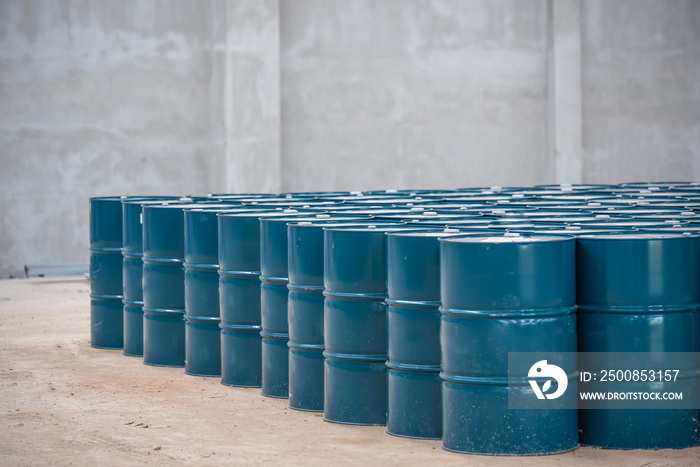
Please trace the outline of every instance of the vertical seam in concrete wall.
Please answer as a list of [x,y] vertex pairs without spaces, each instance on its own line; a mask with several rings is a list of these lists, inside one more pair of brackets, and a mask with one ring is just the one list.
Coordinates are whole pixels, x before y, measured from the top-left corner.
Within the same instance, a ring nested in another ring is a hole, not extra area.
[[232,154],[233,150],[232,139],[234,138],[232,113],[234,104],[233,93],[232,53],[233,53],[232,35],[229,30],[233,25],[231,8],[228,8],[228,1],[224,1],[225,35],[225,48],[224,87],[223,85],[225,107],[224,114],[225,142],[224,141],[225,161],[225,192],[232,192],[234,188],[233,166],[235,165],[235,154]]
[[554,36],[555,32],[553,6],[554,0],[547,0],[546,15],[547,13],[547,45],[546,64],[547,68],[546,117],[546,145],[547,155],[546,159],[547,163],[546,175],[548,182],[556,181],[556,137],[555,98],[556,92],[554,74],[555,70],[554,63]]
[[278,192],[282,191],[283,181],[282,182],[283,164],[283,160],[281,152],[281,127],[282,123],[281,104],[281,65],[280,32],[281,25],[280,10],[280,0],[272,0],[275,10],[275,19],[274,17],[275,29],[274,52],[276,65],[274,70],[275,76],[275,88],[276,93],[275,104],[277,108],[276,115],[276,119],[274,131],[276,134],[275,155],[274,153],[275,161],[274,173],[271,191]]

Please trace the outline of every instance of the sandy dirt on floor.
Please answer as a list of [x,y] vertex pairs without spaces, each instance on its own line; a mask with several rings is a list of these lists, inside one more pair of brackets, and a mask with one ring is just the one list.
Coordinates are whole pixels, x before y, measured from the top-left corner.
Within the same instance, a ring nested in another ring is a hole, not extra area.
[[188,376],[180,369],[147,366],[138,358],[124,356],[121,351],[92,349],[89,344],[89,282],[83,277],[0,280],[0,465],[116,465],[220,463],[307,465],[520,465],[524,466],[569,465],[593,466],[604,465],[654,466],[659,465],[700,465],[700,448],[658,451],[616,451],[582,448],[568,454],[536,457],[493,457],[456,454],[442,450],[440,441],[410,440],[386,435],[384,427],[347,426],[323,422],[321,414],[302,412],[289,409],[285,400],[262,397],[259,389],[234,388],[221,385],[218,379]]

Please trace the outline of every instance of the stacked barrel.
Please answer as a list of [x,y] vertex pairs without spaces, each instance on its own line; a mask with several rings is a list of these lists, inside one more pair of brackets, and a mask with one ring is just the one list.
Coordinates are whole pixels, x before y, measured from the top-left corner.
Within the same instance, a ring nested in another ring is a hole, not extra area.
[[288,313],[288,256],[287,223],[293,219],[289,217],[297,211],[262,216],[260,220],[261,295],[262,377],[262,395],[270,397],[289,398],[289,351],[288,346],[289,336]]
[[175,197],[150,197],[128,197],[122,199],[122,217],[123,231],[122,235],[123,249],[123,269],[122,273],[123,287],[123,351],[126,356],[143,357],[143,289],[142,285],[143,271],[143,246],[142,205],[147,204],[161,203]]
[[[618,364],[663,365],[671,354],[679,374],[677,383],[639,382],[634,389],[651,392],[681,390],[693,400],[700,391],[700,326],[700,183],[652,183],[615,185],[554,185],[525,188],[492,187],[444,190],[218,195],[196,198],[107,197],[90,199],[91,346],[120,349],[150,365],[184,367],[187,374],[220,378],[223,385],[261,388],[264,396],[289,399],[289,408],[322,412],[326,422],[386,426],[389,434],[408,438],[441,439],[444,450],[493,455],[535,455],[565,452],[583,444],[612,449],[662,449],[700,445],[699,405],[673,409],[621,409],[614,405],[577,411],[577,361],[572,355],[608,355],[594,370],[617,364],[615,355],[628,355]],[[547,380],[547,388],[568,386],[561,397],[537,401],[537,369],[558,365],[563,380]],[[520,354],[549,356],[533,365],[510,366]],[[592,384],[597,391],[624,390],[629,386]],[[537,408],[513,406],[526,399]]]
[[184,244],[184,220],[183,209],[198,206],[194,204],[183,204],[163,202],[164,203],[143,205],[143,309],[144,313],[143,330],[143,353],[144,363],[156,366],[164,366],[185,367],[185,329]]
[[386,379],[387,334],[385,301],[386,297],[386,226],[378,225],[355,227],[324,227],[325,264],[324,273],[324,345],[325,367],[324,420],[338,423],[362,425],[386,425],[387,398]]
[[[616,235],[588,235],[580,237],[577,257],[580,345],[581,352],[604,352],[605,358],[592,361],[599,364],[597,371],[612,368],[621,368],[632,359],[643,368],[680,369],[677,381],[593,382],[598,391],[668,392],[683,389],[685,395],[697,397],[700,386],[700,365],[693,353],[700,352],[700,318],[698,314],[700,297],[700,237],[670,233],[629,233]],[[700,406],[687,409],[644,408],[621,410],[581,410],[581,442],[588,445],[617,449],[657,449],[682,448],[697,445],[700,428]],[[641,353],[643,359],[634,359],[634,353]]]
[[388,362],[388,394],[387,433],[403,437],[430,439],[440,439],[442,435],[442,398],[440,333],[440,247],[438,238],[459,233],[458,229],[428,229],[387,232],[387,290]]
[[[441,239],[441,332],[443,395],[443,448],[454,451],[479,454],[521,455],[548,454],[572,450],[578,446],[578,429],[576,411],[576,391],[570,391],[562,398],[551,401],[550,410],[513,410],[509,408],[509,393],[514,392],[532,392],[526,380],[529,368],[523,367],[519,374],[508,370],[509,352],[543,352],[558,354],[576,351],[575,286],[575,247],[573,238],[537,236],[478,236],[451,236]],[[568,375],[570,387],[576,385],[576,363],[574,359],[558,365]]]
[[143,357],[143,292],[142,283],[143,269],[142,214],[142,205],[145,201],[140,199],[134,200],[125,199],[122,203],[123,243],[123,268],[122,272],[123,284],[123,351],[125,355]]
[[217,377],[221,376],[220,312],[219,305],[218,229],[217,213],[230,205],[208,205],[184,210],[185,239],[184,250],[185,329],[186,354],[185,363],[185,372],[192,375]]
[[254,209],[242,209],[237,211],[218,213],[219,290],[220,310],[220,342],[222,355],[221,382],[225,385],[244,387],[261,387],[262,376],[261,315],[260,251],[260,216],[269,211]]
[[323,280],[323,228],[314,228],[313,219],[289,223],[288,228],[289,278],[288,288],[289,354],[289,407],[295,409],[319,412],[323,410],[324,393],[323,372],[324,359],[323,354],[324,349],[323,316],[324,311]]
[[89,270],[91,289],[90,293],[91,315],[91,347],[123,349],[123,294],[122,271],[122,232],[121,197],[102,197],[100,198],[91,198],[89,206],[90,244],[90,263]]

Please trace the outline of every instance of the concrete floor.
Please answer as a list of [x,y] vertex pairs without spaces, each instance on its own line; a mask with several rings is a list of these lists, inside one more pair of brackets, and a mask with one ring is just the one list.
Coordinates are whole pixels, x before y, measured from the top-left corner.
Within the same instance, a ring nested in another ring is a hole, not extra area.
[[0,280],[0,465],[113,465],[221,463],[281,463],[287,465],[324,465],[333,464],[386,465],[563,465],[700,465],[700,448],[660,451],[609,451],[583,447],[569,454],[530,458],[500,458],[454,454],[442,450],[440,441],[422,441],[397,438],[385,434],[383,427],[360,427],[323,423],[321,415],[290,410],[285,400],[261,397],[258,389],[241,389],[222,386],[217,379],[186,376],[181,369],[148,367],[137,358],[123,356],[121,351],[100,350],[89,347],[89,282],[81,277],[61,278]]

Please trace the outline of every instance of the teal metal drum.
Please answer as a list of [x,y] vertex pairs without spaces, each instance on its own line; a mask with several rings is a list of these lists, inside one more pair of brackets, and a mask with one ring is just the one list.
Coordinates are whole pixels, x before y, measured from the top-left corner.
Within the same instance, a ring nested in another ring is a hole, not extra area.
[[123,317],[123,353],[128,356],[143,357],[143,291],[142,284],[143,270],[142,209],[143,204],[161,203],[165,200],[177,198],[171,197],[143,197],[139,198],[126,198],[122,200],[123,246]]
[[143,286],[144,316],[143,329],[144,337],[143,352],[145,364],[159,366],[185,367],[185,323],[184,260],[184,218],[183,209],[197,207],[197,204],[164,203],[143,205]]
[[184,267],[186,356],[185,361],[185,373],[198,376],[221,377],[221,356],[219,296],[218,233],[217,213],[231,205],[207,205],[203,207],[191,208],[184,211],[185,240],[184,249],[185,258]]
[[509,352],[540,352],[555,353],[576,352],[575,286],[575,245],[572,237],[516,236],[455,236],[441,239],[441,345],[443,392],[443,448],[450,451],[487,455],[540,455],[570,451],[578,447],[577,402],[575,359],[565,359],[559,365],[568,377],[568,391],[557,399],[548,400],[548,409],[509,409],[509,396],[530,393],[536,402],[536,397],[527,380],[529,368],[523,368],[522,372],[509,372]]
[[261,337],[260,268],[260,216],[273,210],[249,209],[218,213],[219,292],[221,359],[221,383],[225,385],[244,387],[261,387],[262,375]]
[[442,435],[442,382],[439,375],[441,368],[439,331],[440,327],[440,245],[437,238],[459,233],[458,229],[428,229],[387,232],[387,279],[388,369],[388,400],[387,433],[395,436],[428,439],[440,439]]
[[123,350],[124,355],[142,357],[143,353],[143,296],[142,283],[143,263],[142,228],[141,217],[143,200],[130,200],[126,199],[122,201],[123,245]]
[[[293,220],[295,212],[283,213],[264,215],[260,220],[261,301],[262,347],[262,395],[269,397],[289,398],[289,330],[287,317],[288,311],[288,262],[287,223]],[[299,216],[305,216],[309,214],[295,213]]]
[[89,271],[91,288],[90,292],[91,306],[90,324],[91,334],[90,342],[93,348],[123,349],[123,294],[122,271],[123,264],[122,255],[122,197],[100,197],[89,199],[90,260]]
[[385,363],[387,358],[386,293],[387,270],[386,263],[386,232],[393,227],[370,225],[363,227],[324,227],[324,331],[325,361],[324,420],[336,423],[363,425],[385,425],[387,408],[387,372]]
[[288,285],[289,363],[289,407],[298,410],[322,412],[324,395],[324,336],[323,332],[324,318],[323,276],[324,260],[323,227],[344,222],[359,221],[359,218],[344,217],[319,214],[314,217],[304,218],[288,223],[288,267],[289,281]]
[[[582,236],[577,239],[577,285],[579,313],[579,351],[586,352],[627,353],[632,359],[635,352],[653,352],[662,356],[667,352],[700,352],[700,344],[700,237],[696,234],[664,233],[605,234]],[[589,409],[580,411],[581,444],[612,449],[657,449],[682,448],[700,445],[700,410],[684,409]],[[681,391],[685,394],[698,394],[700,369],[690,361],[673,361],[674,369],[680,369],[677,382],[634,382],[635,390],[652,392]],[[630,383],[599,382],[590,390],[613,391],[630,390]],[[644,361],[645,366],[652,366],[654,362]]]

